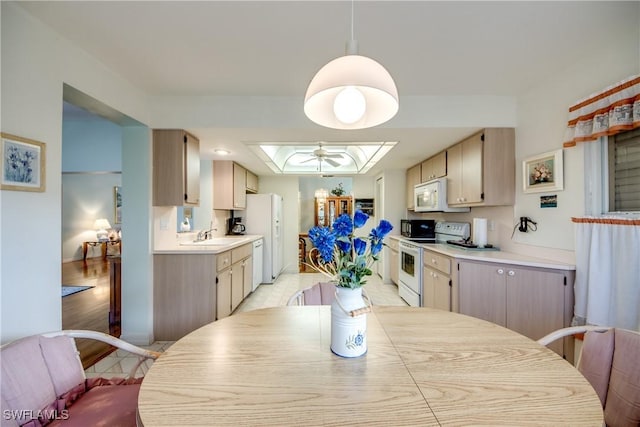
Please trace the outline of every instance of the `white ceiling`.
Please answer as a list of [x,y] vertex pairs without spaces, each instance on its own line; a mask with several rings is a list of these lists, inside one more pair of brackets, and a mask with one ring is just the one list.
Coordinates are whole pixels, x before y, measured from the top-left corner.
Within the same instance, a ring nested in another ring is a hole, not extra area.
[[[301,109],[306,87],[316,71],[328,61],[344,53],[344,45],[350,35],[350,1],[213,1],[31,2],[21,1],[22,7],[149,95],[299,96]],[[354,34],[359,43],[361,54],[372,57],[384,65],[395,79],[403,108],[403,96],[428,96],[481,95],[518,96],[558,71],[566,69],[589,53],[614,44],[621,33],[638,28],[639,2],[568,2],[356,1]],[[433,153],[472,133],[476,128],[435,128],[403,129],[390,125],[359,134],[363,139],[400,141],[379,165],[383,167],[407,167],[425,157],[425,143]],[[205,146],[236,141],[344,141],[351,133],[311,127],[305,129],[221,129],[205,128],[191,129]],[[261,174],[272,174],[249,149],[242,149],[237,160]]]

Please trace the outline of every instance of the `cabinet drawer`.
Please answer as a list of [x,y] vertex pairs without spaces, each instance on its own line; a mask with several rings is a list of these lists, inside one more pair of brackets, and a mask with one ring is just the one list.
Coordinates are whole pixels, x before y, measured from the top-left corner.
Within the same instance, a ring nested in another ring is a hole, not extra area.
[[217,270],[218,272],[223,270],[231,265],[231,251],[227,251],[216,255],[216,262]]
[[232,264],[247,257],[252,255],[252,244],[247,244],[231,250],[231,262]]
[[424,252],[424,258],[423,262],[425,266],[436,269],[450,276],[451,270],[451,261],[448,257],[426,250]]

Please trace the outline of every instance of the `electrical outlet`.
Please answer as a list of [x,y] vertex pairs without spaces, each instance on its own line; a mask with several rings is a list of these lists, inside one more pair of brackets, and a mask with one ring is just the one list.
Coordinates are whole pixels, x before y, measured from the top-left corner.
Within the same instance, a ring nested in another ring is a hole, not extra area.
[[168,230],[169,228],[169,222],[167,219],[161,218],[160,221],[160,230]]

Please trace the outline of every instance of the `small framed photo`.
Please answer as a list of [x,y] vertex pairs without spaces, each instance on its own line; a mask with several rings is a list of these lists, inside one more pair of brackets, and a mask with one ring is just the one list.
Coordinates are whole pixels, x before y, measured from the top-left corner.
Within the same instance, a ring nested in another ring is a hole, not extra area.
[[3,190],[24,191],[41,192],[45,192],[45,180],[46,176],[45,171],[46,161],[45,144],[37,141],[1,132],[2,148],[1,178],[0,187]]
[[119,186],[114,186],[114,222],[119,225],[122,221],[122,200],[121,187]]
[[561,149],[552,151],[529,157],[524,160],[522,165],[523,173],[523,189],[524,193],[548,192],[553,191],[563,190],[563,152]]

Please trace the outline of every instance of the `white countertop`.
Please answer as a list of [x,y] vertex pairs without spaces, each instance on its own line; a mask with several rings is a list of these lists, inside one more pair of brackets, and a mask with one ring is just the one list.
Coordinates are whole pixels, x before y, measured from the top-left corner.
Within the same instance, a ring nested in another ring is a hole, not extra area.
[[[451,245],[438,243],[436,244],[420,244],[424,249],[436,252],[454,258],[475,261],[489,262],[507,264],[562,270],[576,270],[575,265],[539,258],[498,250],[475,250],[460,248]],[[394,234],[394,236],[388,236],[399,240],[408,240]]]
[[261,235],[235,235],[233,236],[215,237],[215,240],[225,239],[229,241],[228,244],[218,245],[208,245],[204,244],[200,245],[188,245],[180,244],[176,241],[175,245],[168,246],[160,249],[155,249],[152,253],[157,254],[218,254],[243,245],[252,243],[254,241],[264,237]]

